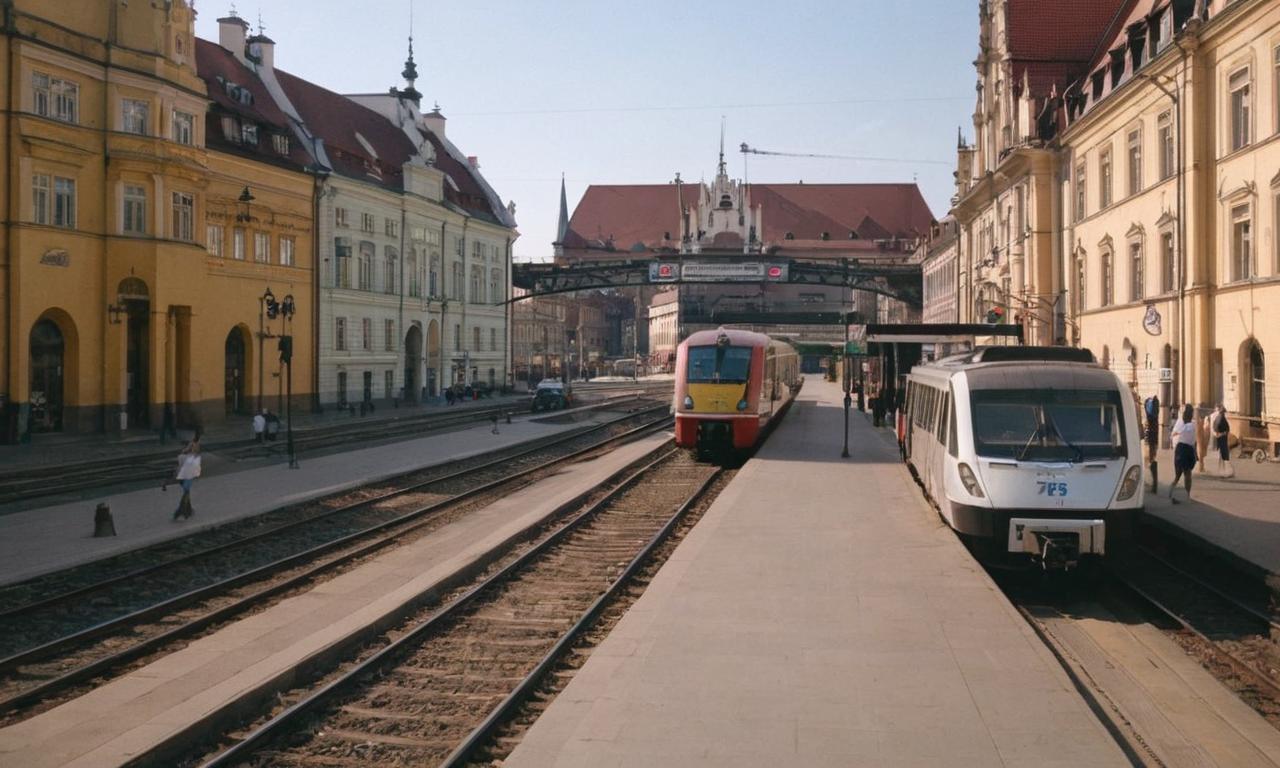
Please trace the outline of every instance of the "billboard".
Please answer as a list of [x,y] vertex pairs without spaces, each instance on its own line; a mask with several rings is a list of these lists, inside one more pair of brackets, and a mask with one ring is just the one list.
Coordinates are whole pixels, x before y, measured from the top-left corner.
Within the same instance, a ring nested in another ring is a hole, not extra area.
[[655,283],[683,281],[684,282],[787,282],[789,274],[788,264],[771,264],[756,262],[713,262],[691,263],[651,262],[649,266],[649,282]]

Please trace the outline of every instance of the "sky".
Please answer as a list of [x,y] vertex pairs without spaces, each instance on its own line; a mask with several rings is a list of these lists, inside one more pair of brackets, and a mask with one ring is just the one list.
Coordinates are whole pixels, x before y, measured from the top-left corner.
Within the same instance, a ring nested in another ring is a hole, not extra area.
[[[718,0],[476,0],[444,3],[425,0],[239,0],[236,12],[276,41],[275,66],[340,93],[369,93],[401,85],[412,4],[414,49],[424,110],[437,103],[448,120],[447,135],[465,154],[478,156],[482,173],[505,201],[515,201],[519,233],[514,252],[518,260],[549,259],[556,234],[560,181],[565,178],[570,214],[589,184],[667,184],[679,173],[686,182],[715,176],[722,118],[729,175],[755,182],[918,182],[936,218],[945,215],[952,192],[957,127],[971,139],[977,45],[977,0]],[[197,36],[217,41],[217,19],[232,9],[229,0],[197,0]],[[742,155],[741,143],[763,150],[863,158],[852,160]]]

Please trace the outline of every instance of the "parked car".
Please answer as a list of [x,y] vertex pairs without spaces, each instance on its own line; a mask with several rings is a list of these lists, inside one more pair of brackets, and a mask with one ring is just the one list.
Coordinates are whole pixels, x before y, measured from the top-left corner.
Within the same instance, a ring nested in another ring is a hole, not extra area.
[[570,403],[570,395],[561,382],[556,382],[552,385],[543,386],[544,382],[534,393],[531,410],[535,412],[556,410],[567,408]]

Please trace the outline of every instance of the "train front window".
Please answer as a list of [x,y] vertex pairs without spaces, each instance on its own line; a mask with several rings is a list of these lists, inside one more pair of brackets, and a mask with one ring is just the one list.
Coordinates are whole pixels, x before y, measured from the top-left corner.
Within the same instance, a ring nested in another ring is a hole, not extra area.
[[1125,455],[1125,440],[1118,392],[1109,390],[976,390],[971,396],[975,450],[978,455],[1023,460],[1080,461],[1089,459],[1121,457]]
[[711,345],[688,348],[687,379],[688,383],[745,383],[749,378],[752,348],[743,347]]

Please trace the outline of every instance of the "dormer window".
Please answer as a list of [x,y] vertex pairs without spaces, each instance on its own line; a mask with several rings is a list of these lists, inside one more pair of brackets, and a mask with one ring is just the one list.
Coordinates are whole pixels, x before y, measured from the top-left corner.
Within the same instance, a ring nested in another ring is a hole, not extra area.
[[243,143],[254,146],[258,145],[258,128],[256,124],[246,122],[241,124],[241,136]]
[[281,134],[273,134],[272,139],[273,147],[276,153],[282,155],[287,156],[289,153],[289,139],[287,135]]
[[1173,9],[1171,7],[1162,14],[1158,25],[1159,31],[1157,42],[1157,52],[1162,51],[1172,42],[1173,32]]

